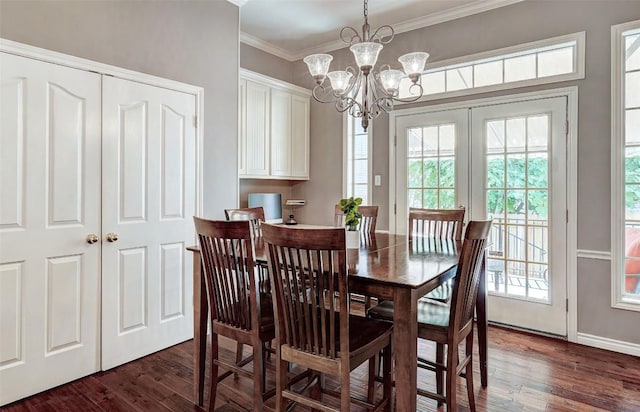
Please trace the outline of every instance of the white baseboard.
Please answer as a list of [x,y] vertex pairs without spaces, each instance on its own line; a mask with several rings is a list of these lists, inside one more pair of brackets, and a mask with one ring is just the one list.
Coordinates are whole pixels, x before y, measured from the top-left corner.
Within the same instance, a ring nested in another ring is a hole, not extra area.
[[577,333],[577,343],[598,348],[612,351],[631,355],[640,357],[640,344],[631,343],[593,335],[582,333]]

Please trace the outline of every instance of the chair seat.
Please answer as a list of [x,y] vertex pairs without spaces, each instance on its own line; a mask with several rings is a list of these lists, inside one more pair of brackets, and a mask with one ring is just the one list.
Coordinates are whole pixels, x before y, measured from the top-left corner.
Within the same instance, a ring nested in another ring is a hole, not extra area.
[[[275,335],[275,319],[273,309],[273,301],[271,295],[263,293],[261,293],[260,305],[261,309],[260,315],[261,315],[259,324],[260,328],[260,334],[271,333],[269,334]],[[231,305],[230,311],[238,313],[237,306],[245,303],[235,303]]]
[[[447,304],[437,301],[423,298],[418,301],[417,316],[419,324],[432,326],[435,328],[446,329],[449,325],[449,316],[450,308]],[[389,322],[393,321],[394,311],[394,305],[392,301],[384,301],[379,304],[371,308],[367,313],[370,318]]]
[[[372,319],[368,319],[364,317],[355,315],[349,315],[349,326],[350,330],[356,333],[349,333],[349,346],[352,355],[356,355],[362,351],[371,342],[386,334],[390,334],[392,329],[392,324]],[[339,344],[339,334],[336,340],[336,344]]]

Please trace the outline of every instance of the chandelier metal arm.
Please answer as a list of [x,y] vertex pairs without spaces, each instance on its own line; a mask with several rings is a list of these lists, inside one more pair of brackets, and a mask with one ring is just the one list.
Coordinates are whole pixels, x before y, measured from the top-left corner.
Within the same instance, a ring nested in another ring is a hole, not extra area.
[[[356,29],[350,26],[346,26],[341,29],[340,33],[340,37],[343,42],[349,45],[355,44],[363,41],[362,38]],[[353,33],[348,33],[350,31]]]
[[[395,36],[395,32],[393,28],[389,25],[384,25],[376,29],[374,33],[370,37],[370,41],[374,42],[378,42],[383,45],[391,42]],[[389,33],[385,34],[380,31],[389,30]]]
[[[361,118],[363,129],[367,131],[368,123],[382,112],[391,112],[396,102],[410,103],[418,101],[422,97],[424,90],[419,81],[429,54],[424,52],[415,52],[404,54],[398,58],[403,70],[395,70],[388,64],[380,65],[380,71],[374,70],[378,56],[384,45],[390,43],[395,37],[395,30],[389,25],[380,26],[371,34],[368,19],[368,0],[364,0],[364,22],[361,32],[350,26],[343,27],[340,33],[340,39],[348,45],[356,60],[357,68],[348,67],[342,71],[329,72],[329,65],[333,57],[327,54],[315,54],[305,57],[304,61],[317,84],[311,92],[315,100],[322,103],[334,103],[338,112],[347,112],[354,117]],[[405,76],[411,80],[410,97],[399,98],[400,83]],[[322,85],[327,76],[331,82],[331,91]]]

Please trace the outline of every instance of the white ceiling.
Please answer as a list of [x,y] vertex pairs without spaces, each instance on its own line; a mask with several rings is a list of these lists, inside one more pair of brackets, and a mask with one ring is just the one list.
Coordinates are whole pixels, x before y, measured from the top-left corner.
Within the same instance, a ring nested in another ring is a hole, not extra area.
[[[240,19],[241,41],[291,61],[299,59],[309,54],[335,50],[346,46],[339,39],[340,29],[345,26],[352,26],[360,32],[364,20],[363,13],[363,1],[355,0],[248,0],[240,7]],[[397,33],[404,32],[508,5],[523,0],[369,0],[368,9],[369,22],[372,31],[383,25],[391,25]],[[240,0],[234,1],[242,5]]]

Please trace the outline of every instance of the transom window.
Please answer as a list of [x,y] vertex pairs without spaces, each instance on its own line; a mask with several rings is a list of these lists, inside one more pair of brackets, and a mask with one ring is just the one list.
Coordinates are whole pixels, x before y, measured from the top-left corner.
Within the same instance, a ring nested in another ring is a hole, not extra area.
[[[584,44],[585,36],[582,32],[573,34],[472,55],[428,65],[429,69],[422,74],[421,81],[424,91],[422,100],[441,98],[451,95],[463,95],[503,89],[584,78]],[[401,81],[399,93],[401,98],[413,96],[410,89],[411,81],[407,77]]]
[[612,294],[613,306],[636,310],[640,310],[640,20],[616,26],[612,30],[612,41],[613,61],[612,74],[614,95],[612,107],[612,113],[614,135],[612,152],[614,200],[613,244],[612,253]]

